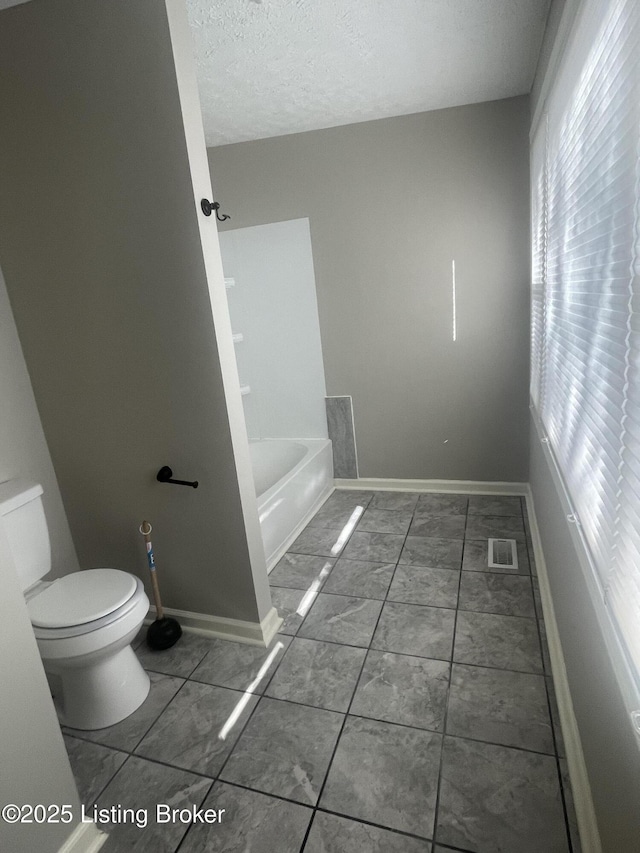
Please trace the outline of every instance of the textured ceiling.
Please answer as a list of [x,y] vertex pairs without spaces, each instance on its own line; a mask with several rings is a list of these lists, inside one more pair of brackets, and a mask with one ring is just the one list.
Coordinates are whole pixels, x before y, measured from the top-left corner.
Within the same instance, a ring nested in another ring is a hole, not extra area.
[[261,0],[186,0],[195,44],[199,83],[207,144],[211,146],[519,95],[530,91],[550,0]]

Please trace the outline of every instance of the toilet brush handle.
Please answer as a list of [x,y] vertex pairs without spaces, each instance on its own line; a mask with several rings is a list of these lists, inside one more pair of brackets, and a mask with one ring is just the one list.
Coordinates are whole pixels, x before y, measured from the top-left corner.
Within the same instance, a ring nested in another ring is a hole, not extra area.
[[153,594],[155,604],[156,612],[156,619],[163,619],[163,610],[161,602],[159,589],[155,569],[151,573],[151,578]]
[[140,527],[140,531],[143,535],[145,541],[148,563],[150,574],[157,619],[163,619],[163,610],[160,597],[160,593],[157,579],[155,563],[152,545],[150,535],[152,528],[148,521],[144,521]]

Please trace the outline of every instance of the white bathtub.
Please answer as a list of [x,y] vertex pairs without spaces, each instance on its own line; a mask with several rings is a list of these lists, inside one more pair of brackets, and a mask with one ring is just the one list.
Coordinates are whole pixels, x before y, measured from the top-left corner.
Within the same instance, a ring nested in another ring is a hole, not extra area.
[[333,489],[333,466],[331,442],[327,439],[271,439],[250,442],[250,448],[262,536],[267,564],[269,572],[304,525]]

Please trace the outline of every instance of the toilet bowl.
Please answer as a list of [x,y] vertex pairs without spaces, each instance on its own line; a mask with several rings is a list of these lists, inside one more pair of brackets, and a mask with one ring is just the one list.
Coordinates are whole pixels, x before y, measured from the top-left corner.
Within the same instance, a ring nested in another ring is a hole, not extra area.
[[42,580],[52,567],[47,525],[41,501],[42,489],[38,484],[15,480],[0,484],[0,519],[14,564],[22,583],[28,611],[46,674],[53,688],[54,700],[61,722],[70,727],[87,730],[105,728],[123,720],[139,707],[148,695],[150,681],[130,645],[142,625],[149,608],[149,602],[141,581],[133,575],[116,569],[104,568],[74,572],[49,582]]
[[95,569],[73,573],[29,592],[27,605],[37,643],[44,667],[54,688],[54,700],[61,722],[71,727],[90,730],[107,727],[125,718],[138,708],[148,694],[151,684],[130,645],[138,632],[148,611],[149,603],[141,581],[128,573],[112,569]]

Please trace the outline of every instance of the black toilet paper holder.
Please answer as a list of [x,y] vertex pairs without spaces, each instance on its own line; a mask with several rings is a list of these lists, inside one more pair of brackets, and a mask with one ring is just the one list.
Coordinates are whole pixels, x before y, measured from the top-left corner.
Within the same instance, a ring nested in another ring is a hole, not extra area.
[[178,479],[173,479],[173,470],[168,466],[164,466],[158,471],[156,479],[160,482],[170,483],[187,486],[194,488],[198,488],[198,481],[186,481]]

